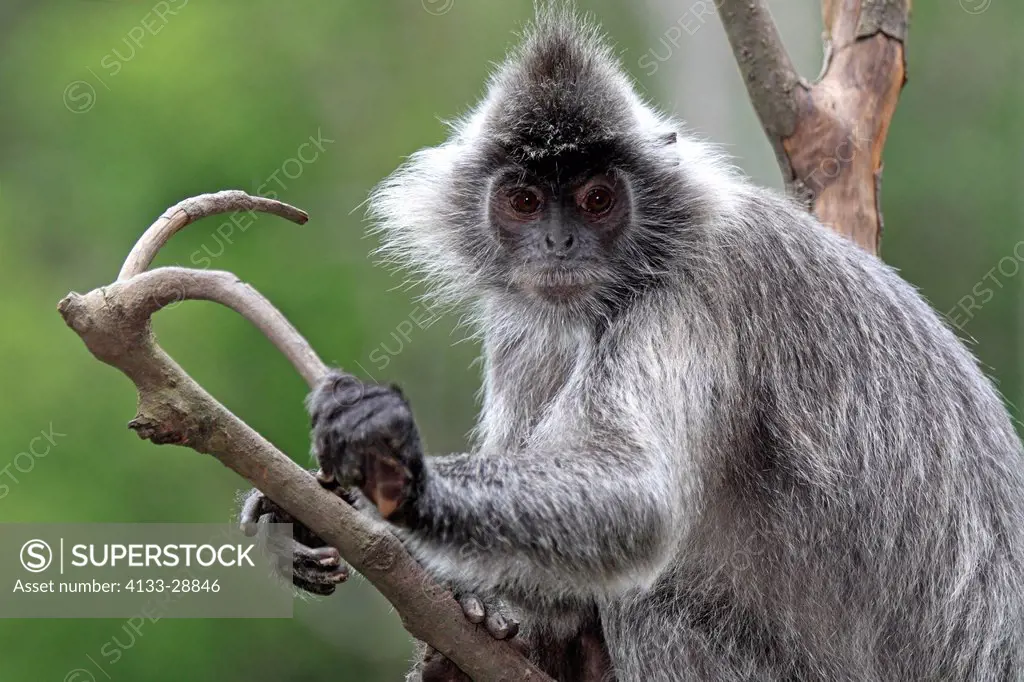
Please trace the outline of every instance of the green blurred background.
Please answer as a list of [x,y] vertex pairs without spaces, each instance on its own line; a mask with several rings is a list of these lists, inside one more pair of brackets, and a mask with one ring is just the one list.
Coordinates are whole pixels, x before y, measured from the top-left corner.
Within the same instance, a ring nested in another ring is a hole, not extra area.
[[[55,303],[70,290],[84,291],[111,281],[136,237],[162,210],[187,196],[226,188],[271,191],[312,214],[302,229],[270,216],[230,234],[213,218],[190,227],[166,248],[157,262],[234,270],[278,305],[328,362],[405,386],[432,451],[461,450],[473,421],[478,377],[473,343],[462,343],[455,313],[402,337],[417,304],[400,277],[373,265],[361,205],[371,187],[417,148],[443,140],[443,120],[463,112],[481,94],[485,77],[533,11],[529,0],[386,0],[382,1],[150,0],[0,0],[0,444],[1,522],[209,522],[230,520],[241,480],[206,456],[140,441],[124,427],[136,408],[134,391],[123,375],[93,359],[55,312]],[[1021,402],[1021,281],[1024,142],[1024,7],[1016,0],[929,0],[916,3],[910,41],[910,80],[893,123],[885,156],[883,256],[959,324],[1010,403]],[[0,621],[0,681],[64,680],[79,667],[100,680],[400,680],[413,650],[396,616],[374,591],[355,579],[327,599],[297,601],[294,620],[160,620],[132,642],[117,620]],[[661,0],[631,2],[580,1],[603,22],[646,97],[729,149],[741,167],[762,183],[779,185],[771,154],[747,102],[717,19],[699,16],[701,2]],[[299,462],[309,463],[303,383],[283,358],[241,318],[212,304],[188,303],[158,316],[155,325],[162,345],[217,397]],[[813,78],[821,62],[818,1],[776,0],[771,5],[800,70]],[[101,673],[91,661],[116,636],[124,652]],[[52,433],[45,456],[18,457],[36,436]],[[322,151],[305,147],[298,162],[298,148],[311,137],[322,138]],[[974,288],[987,281],[988,297]]]

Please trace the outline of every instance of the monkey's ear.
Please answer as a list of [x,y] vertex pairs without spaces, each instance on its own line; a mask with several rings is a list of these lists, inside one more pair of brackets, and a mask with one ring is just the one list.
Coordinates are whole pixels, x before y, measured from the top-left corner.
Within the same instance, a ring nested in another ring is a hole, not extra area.
[[667,133],[662,133],[658,135],[658,140],[665,146],[673,145],[677,143],[678,136],[676,131],[671,131]]

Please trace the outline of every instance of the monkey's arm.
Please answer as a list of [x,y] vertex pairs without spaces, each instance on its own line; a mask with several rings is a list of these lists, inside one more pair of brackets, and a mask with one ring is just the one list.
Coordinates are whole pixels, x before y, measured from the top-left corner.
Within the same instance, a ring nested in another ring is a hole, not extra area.
[[550,589],[553,583],[571,592],[604,593],[646,581],[655,575],[667,559],[673,524],[671,493],[663,488],[669,474],[661,472],[651,456],[641,453],[608,452],[587,444],[559,451],[530,450],[513,453],[486,453],[457,455],[427,459],[423,486],[405,525],[414,551],[436,574],[480,588],[527,589],[541,581]]
[[398,389],[364,384],[347,375],[333,374],[309,397],[316,449],[323,471],[358,487],[385,519],[398,526],[411,549],[440,577],[456,580],[463,589],[531,592],[539,584],[574,595],[596,595],[650,580],[668,559],[672,541],[676,493],[667,455],[638,446],[612,429],[584,428],[579,431],[600,434],[600,441],[569,438],[513,452],[490,452],[425,459],[410,408]]

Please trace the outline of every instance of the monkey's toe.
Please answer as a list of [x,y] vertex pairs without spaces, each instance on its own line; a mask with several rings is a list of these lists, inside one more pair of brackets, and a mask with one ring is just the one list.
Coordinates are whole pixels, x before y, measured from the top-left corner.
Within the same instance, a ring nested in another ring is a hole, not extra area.
[[474,624],[478,624],[483,622],[486,615],[486,612],[482,601],[474,595],[469,595],[459,599],[459,602],[467,619]]
[[500,611],[488,612],[485,621],[485,626],[490,634],[495,638],[500,640],[511,639],[515,637],[519,629],[519,622],[508,613]]
[[[260,529],[275,523],[293,523],[293,537],[282,538],[272,533],[266,533],[268,551],[274,560],[273,564],[279,576],[290,581],[298,588],[319,595],[329,595],[335,591],[336,585],[347,580],[350,574],[348,566],[343,562],[337,549],[324,544],[322,540],[303,527],[268,500],[264,500],[258,505],[253,504],[251,509],[243,510],[243,525]],[[259,516],[255,524],[249,520],[253,508],[271,509]],[[311,546],[303,542],[315,544]]]
[[483,624],[489,633],[495,638],[501,640],[514,638],[519,631],[520,623],[512,608],[500,598],[484,599],[474,594],[458,595],[457,599],[467,619],[474,624]]

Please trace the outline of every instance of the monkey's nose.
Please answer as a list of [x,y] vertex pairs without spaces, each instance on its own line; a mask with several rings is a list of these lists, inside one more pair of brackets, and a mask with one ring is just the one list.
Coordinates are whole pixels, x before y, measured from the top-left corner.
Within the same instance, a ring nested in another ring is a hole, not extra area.
[[560,257],[565,257],[571,253],[575,242],[573,233],[563,234],[553,234],[549,232],[545,235],[544,242],[548,253]]

